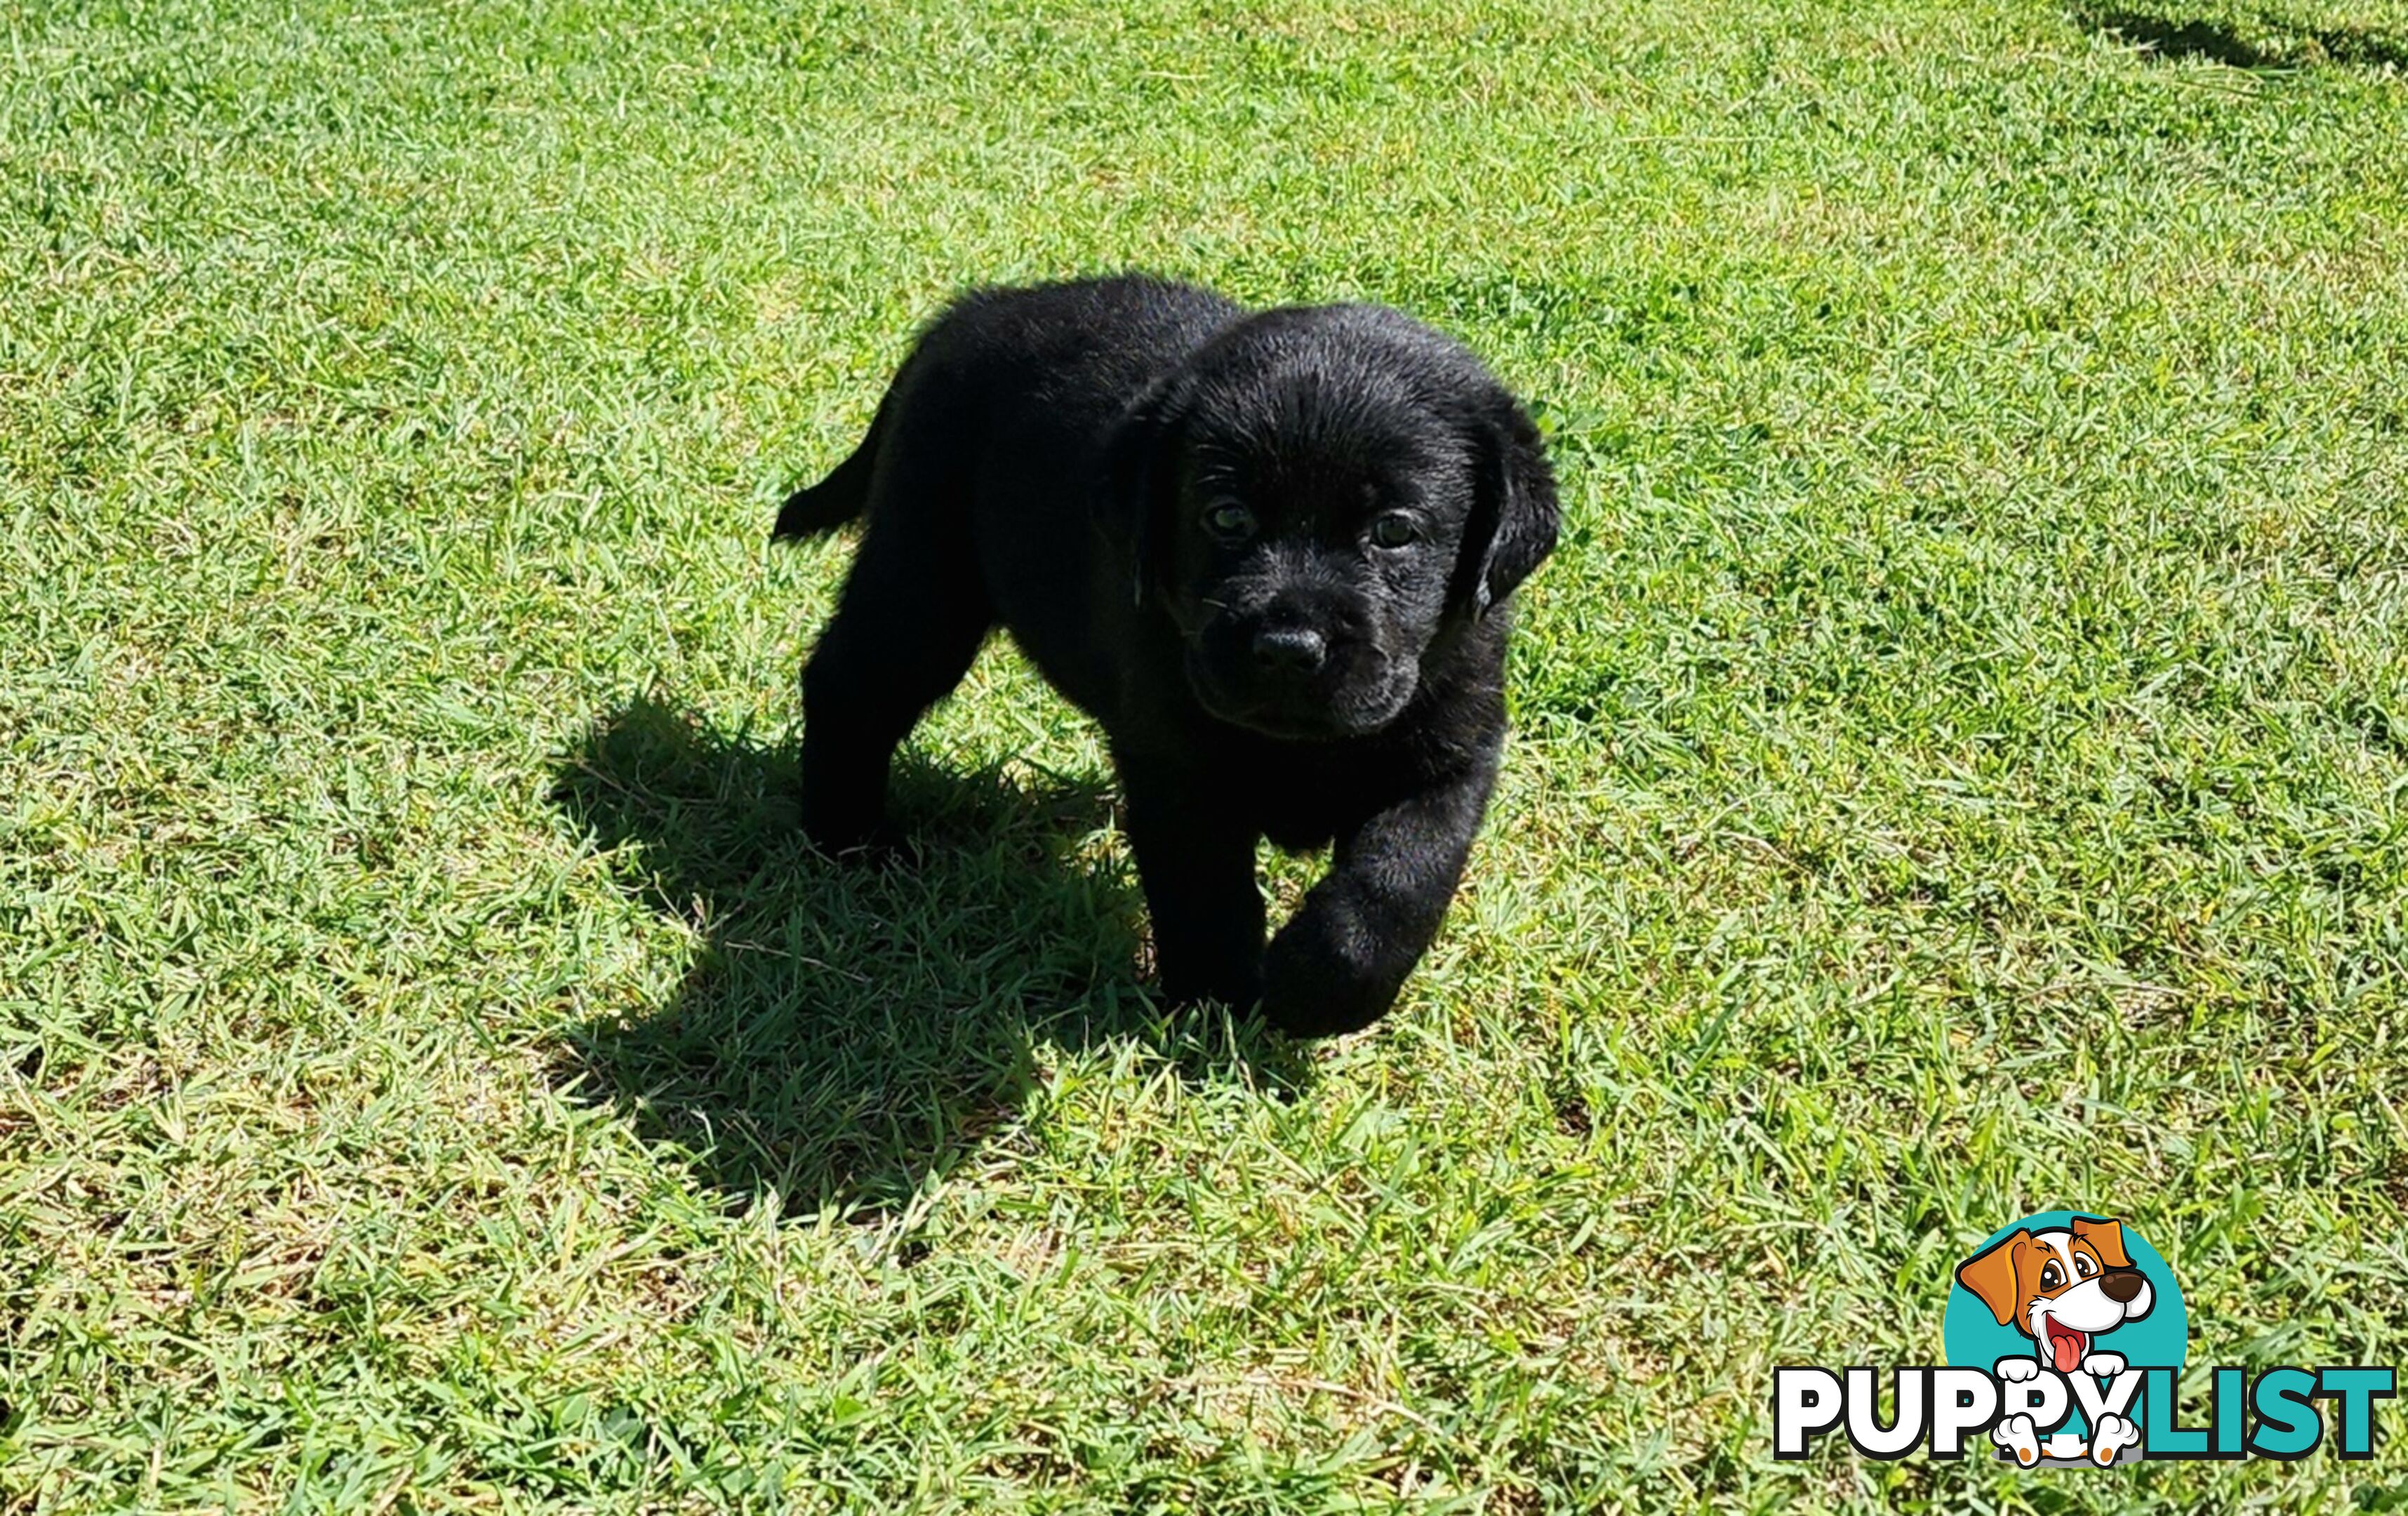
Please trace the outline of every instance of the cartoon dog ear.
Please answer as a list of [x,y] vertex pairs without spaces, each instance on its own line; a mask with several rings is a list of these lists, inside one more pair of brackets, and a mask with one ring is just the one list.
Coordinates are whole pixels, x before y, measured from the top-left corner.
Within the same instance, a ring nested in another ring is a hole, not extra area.
[[1104,479],[1095,506],[1099,522],[1126,545],[1132,563],[1132,604],[1140,606],[1166,571],[1177,480],[1176,458],[1192,388],[1184,370],[1173,370],[1148,388],[1112,424],[1104,440]]
[[1498,386],[1491,395],[1474,430],[1476,492],[1472,514],[1465,532],[1455,596],[1477,617],[1505,599],[1540,564],[1555,546],[1560,523],[1556,482],[1537,426],[1518,401]]
[[2071,1220],[2071,1228],[2077,1239],[2089,1242],[2100,1255],[2106,1268],[2128,1269],[2133,1266],[2125,1247],[2119,1222],[2076,1216]]
[[2020,1229],[1959,1266],[1956,1280],[1988,1308],[2000,1324],[2021,1327],[2022,1294],[2017,1282],[2022,1254],[2032,1244],[2029,1232]]

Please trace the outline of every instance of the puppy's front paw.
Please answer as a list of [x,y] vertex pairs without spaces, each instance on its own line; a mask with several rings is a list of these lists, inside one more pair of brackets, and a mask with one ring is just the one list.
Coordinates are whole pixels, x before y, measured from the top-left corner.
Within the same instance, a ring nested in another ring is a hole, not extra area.
[[2100,1378],[2112,1378],[2124,1372],[2127,1366],[2125,1358],[2116,1352],[2094,1352],[2084,1359],[2081,1366],[2085,1373]]
[[1995,1371],[2000,1378],[2011,1382],[2021,1382],[2036,1379],[2040,1371],[2040,1365],[2034,1359],[2011,1357],[1998,1360],[1995,1365]]
[[1263,1011],[1272,1025],[1293,1037],[1319,1037],[1344,1034],[1369,1026],[1391,1008],[1399,986],[1398,980],[1381,976],[1346,951],[1343,937],[1323,913],[1317,913],[1308,905],[1272,939],[1264,963]]

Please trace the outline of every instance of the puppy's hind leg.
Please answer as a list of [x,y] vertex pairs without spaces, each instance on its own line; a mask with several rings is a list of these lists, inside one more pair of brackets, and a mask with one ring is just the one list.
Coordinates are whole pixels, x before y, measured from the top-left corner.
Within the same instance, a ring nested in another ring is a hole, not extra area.
[[810,658],[802,679],[805,710],[801,803],[804,830],[820,848],[834,854],[882,839],[890,756],[929,707],[953,690],[966,673],[994,620],[963,522],[938,520],[930,501],[896,499],[891,509],[876,507],[835,614]]

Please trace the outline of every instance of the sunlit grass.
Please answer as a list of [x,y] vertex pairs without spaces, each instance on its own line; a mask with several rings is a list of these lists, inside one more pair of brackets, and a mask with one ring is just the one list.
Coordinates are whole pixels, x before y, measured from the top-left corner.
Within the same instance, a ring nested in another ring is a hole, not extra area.
[[[2169,1256],[2191,1302],[2191,1366],[2408,1362],[2408,1133],[2398,1107],[2408,921],[2408,17],[2396,2],[2069,11],[2050,6],[1236,4],[1081,11],[1030,6],[22,7],[0,15],[0,1507],[408,1510],[480,1506],[1152,1511],[2387,1507],[2403,1469],[2394,1409],[2373,1465],[2152,1465],[2112,1479],[1769,1454],[1770,1366],[1929,1361],[1953,1264],[2000,1222],[2066,1204],[2118,1213]],[[1544,409],[1567,489],[1566,545],[1526,592],[1507,776],[1454,918],[1396,1015],[1375,1034],[1309,1051],[1151,1004],[1140,907],[1095,734],[998,647],[916,738],[898,790],[927,839],[919,867],[832,873],[791,832],[794,673],[843,572],[845,543],[768,551],[771,502],[851,445],[913,326],[956,285],[1136,265],[1206,279],[1251,301],[1380,298],[1456,331]]]

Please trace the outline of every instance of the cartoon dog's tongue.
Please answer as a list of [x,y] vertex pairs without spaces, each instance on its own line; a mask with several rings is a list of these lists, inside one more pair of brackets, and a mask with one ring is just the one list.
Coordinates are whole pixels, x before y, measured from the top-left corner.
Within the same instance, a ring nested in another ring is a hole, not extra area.
[[2071,1374],[2079,1366],[2087,1344],[2088,1335],[2052,1319],[2044,1323],[2055,1368],[2060,1373]]

